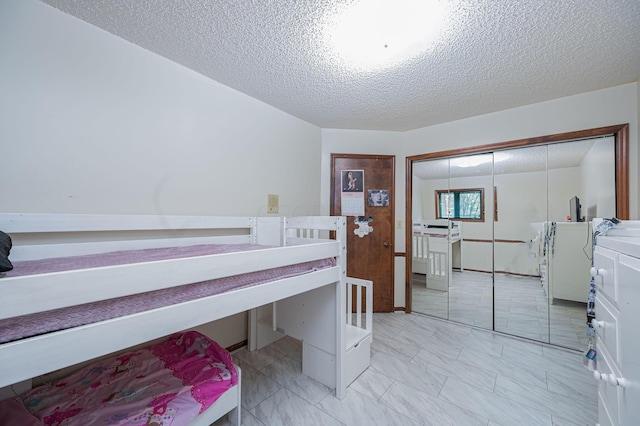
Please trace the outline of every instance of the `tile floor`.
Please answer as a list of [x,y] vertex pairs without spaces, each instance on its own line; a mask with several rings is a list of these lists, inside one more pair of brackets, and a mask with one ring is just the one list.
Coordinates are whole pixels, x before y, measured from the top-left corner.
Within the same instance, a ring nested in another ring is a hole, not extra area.
[[[349,388],[343,401],[336,399],[330,389],[301,374],[301,342],[287,337],[258,351],[249,352],[244,347],[233,354],[235,362],[242,367],[242,405],[243,425],[440,425],[528,426],[595,425],[597,414],[596,384],[583,366],[581,353],[554,347],[416,314],[394,313],[390,314],[374,314],[374,329],[371,365]],[[224,418],[216,422],[216,426],[229,425],[228,421]]]
[[[586,304],[559,300],[555,300],[553,304],[549,304],[539,278],[497,274],[492,284],[491,274],[469,271],[453,271],[451,291],[447,292],[426,289],[424,275],[414,274],[413,285],[413,311],[492,330],[492,322],[495,320],[495,330],[505,333],[569,348],[581,350],[586,348],[588,344],[586,333]],[[495,308],[495,318],[492,309],[492,300]]]

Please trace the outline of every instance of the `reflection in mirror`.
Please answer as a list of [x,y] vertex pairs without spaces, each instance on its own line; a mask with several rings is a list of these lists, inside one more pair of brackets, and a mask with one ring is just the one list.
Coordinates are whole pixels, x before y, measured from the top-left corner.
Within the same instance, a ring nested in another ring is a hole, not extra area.
[[[457,158],[430,160],[414,163],[412,216],[414,225],[412,247],[413,254],[412,267],[413,274],[412,307],[414,311],[490,329],[492,328],[492,263],[490,246],[492,238],[493,209],[486,207],[493,206],[492,153]],[[449,197],[448,213],[443,216],[441,202],[443,197]],[[449,221],[441,216],[453,217]],[[483,194],[479,198],[472,194]],[[470,234],[473,238],[466,242]],[[421,264],[421,257],[426,260]]]
[[494,154],[494,184],[499,198],[497,204],[498,219],[494,223],[494,288],[495,330],[522,337],[549,343],[548,303],[546,293],[541,276],[545,276],[545,226],[547,215],[547,146],[537,146],[499,151]]
[[436,190],[436,219],[462,219],[484,221],[484,192],[483,188],[477,188],[463,189],[454,188],[446,190]]
[[[535,141],[524,144],[497,144],[493,153],[452,157],[448,151],[444,157],[412,161],[411,219],[413,223],[411,310],[560,346],[581,350],[586,348],[586,304],[590,281],[588,274],[592,253],[590,220],[601,217],[629,218],[628,167],[625,157],[628,147],[628,125],[590,130],[591,138],[578,140],[585,132],[553,135],[553,141]],[[447,286],[429,279],[427,263],[419,263],[436,251],[437,244],[428,245],[439,229],[427,227],[433,219],[438,227],[445,223],[447,239],[440,239],[448,249],[444,266],[434,272],[447,275]],[[455,218],[465,215],[455,211],[463,208],[462,194],[469,189],[482,189],[482,220]],[[440,193],[449,199],[439,209],[448,213],[438,215]]]
[[[462,192],[470,188],[483,196],[476,198],[469,196],[470,205],[467,210],[469,214],[460,216],[468,216],[477,211],[477,218],[472,219],[464,218],[452,221],[460,226],[459,235],[451,235],[450,244],[453,268],[449,291],[449,319],[454,321],[488,329],[493,329],[492,272],[491,251],[493,216],[493,180],[492,176],[493,153],[473,155],[451,159],[450,174],[451,191]],[[475,200],[482,201],[479,206],[472,205]]]
[[[421,162],[414,164],[412,203],[413,208],[412,215],[412,307],[413,311],[447,319],[449,310],[448,299],[448,278],[446,273],[448,269],[448,251],[443,255],[441,241],[448,239],[448,220],[436,219],[436,204],[434,194],[435,190],[449,190],[449,159],[435,159]],[[448,243],[443,246],[448,249]]]
[[577,349],[584,349],[588,345],[585,322],[586,302],[589,290],[592,249],[592,232],[590,221],[597,217],[614,217],[616,210],[615,181],[615,153],[613,137],[600,138],[548,145],[548,158],[549,214],[546,228],[548,245],[546,253],[547,272],[545,282],[548,293],[550,322],[550,343],[561,346]]

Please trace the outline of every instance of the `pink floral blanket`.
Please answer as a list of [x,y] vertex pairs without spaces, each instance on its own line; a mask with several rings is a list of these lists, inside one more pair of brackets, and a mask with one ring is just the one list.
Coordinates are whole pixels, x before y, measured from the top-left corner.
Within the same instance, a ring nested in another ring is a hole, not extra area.
[[28,411],[46,425],[140,425],[173,426],[186,425],[200,413],[205,410],[223,393],[237,382],[237,376],[230,354],[215,342],[195,331],[173,334],[168,340],[162,343],[93,363],[64,378],[31,390],[19,397]]

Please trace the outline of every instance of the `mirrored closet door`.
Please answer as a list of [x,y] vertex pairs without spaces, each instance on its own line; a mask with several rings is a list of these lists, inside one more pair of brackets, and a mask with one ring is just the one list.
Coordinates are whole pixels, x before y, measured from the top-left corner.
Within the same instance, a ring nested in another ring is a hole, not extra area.
[[412,263],[412,311],[484,328],[493,329],[492,262],[491,251],[493,211],[485,206],[493,204],[492,154],[481,154],[473,156],[430,160],[414,164],[413,170]]
[[457,238],[451,238],[451,247],[455,254],[452,265],[452,278],[449,290],[449,320],[488,329],[493,328],[493,295],[492,286],[493,278],[491,257],[494,213],[492,208],[494,201],[492,168],[493,170],[493,154],[489,153],[454,158],[450,160],[450,191],[453,208],[450,214],[451,230],[458,230]]
[[616,215],[616,139],[612,136],[498,150],[488,153],[415,161],[412,166],[412,311],[538,341],[575,349],[583,349],[586,344],[586,303],[589,287],[589,270],[592,249],[590,220],[596,217],[611,217]]
[[493,252],[494,282],[495,330],[509,334],[544,342],[549,342],[549,315],[548,302],[541,274],[544,275],[545,225],[547,218],[547,146],[537,146],[499,151],[494,154],[494,181],[496,197]]
[[415,312],[421,313],[440,318],[449,319],[449,270],[448,266],[449,254],[449,220],[438,219],[436,214],[437,204],[437,193],[448,194],[450,159],[439,159],[423,162],[414,167],[415,172],[413,189],[412,240],[412,305]]
[[548,218],[547,225],[546,272],[544,281],[547,292],[549,312],[549,342],[556,345],[582,350],[587,346],[585,304],[589,288],[592,251],[592,231],[590,221],[598,217],[614,217],[616,213],[615,145],[613,136],[548,145]]

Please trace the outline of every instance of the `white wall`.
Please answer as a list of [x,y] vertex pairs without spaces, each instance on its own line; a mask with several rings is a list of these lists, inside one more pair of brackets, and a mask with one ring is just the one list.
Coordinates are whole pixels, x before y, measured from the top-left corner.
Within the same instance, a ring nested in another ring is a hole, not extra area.
[[39,2],[14,0],[2,2],[0,12],[0,140],[4,162],[0,170],[2,211],[27,212],[155,213],[176,214],[266,215],[267,193],[280,194],[281,214],[319,214],[321,137],[320,129]]
[[[586,198],[585,194],[581,189],[581,167],[570,167],[572,168],[551,169],[547,172],[548,180],[548,221],[565,222],[570,214],[569,200],[574,196],[578,196],[581,200]],[[611,206],[615,211],[615,201],[609,200]],[[613,167],[609,166],[610,170]],[[587,212],[582,212],[583,215]]]
[[613,137],[607,137],[596,141],[591,149],[585,157],[580,166],[580,170],[581,174],[580,179],[582,186],[580,193],[585,195],[580,198],[582,206],[582,215],[589,221],[596,217],[604,217],[609,218],[615,216],[615,173],[607,172],[611,170],[610,164],[615,164],[615,156],[612,144]]
[[[0,149],[2,160],[0,171],[0,212],[13,212],[234,215],[266,215],[267,193],[279,194],[281,215],[319,214],[321,137],[320,129],[41,3],[33,0],[0,1]],[[233,344],[246,338],[246,314],[224,320],[225,327],[217,327],[217,338],[223,346]]]

